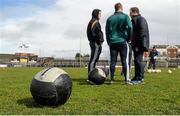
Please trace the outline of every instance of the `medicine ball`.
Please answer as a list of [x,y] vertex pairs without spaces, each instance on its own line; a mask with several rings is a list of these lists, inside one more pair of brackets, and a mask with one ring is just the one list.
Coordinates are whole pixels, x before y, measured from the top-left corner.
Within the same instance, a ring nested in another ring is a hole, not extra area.
[[99,85],[103,84],[106,78],[106,74],[105,73],[102,69],[98,68],[96,68],[91,71],[90,72],[88,76],[88,79],[97,85]]
[[109,68],[105,67],[104,67],[102,69],[105,73],[107,77],[109,74]]
[[42,105],[46,105],[50,106],[55,105],[62,105],[67,101],[70,96],[72,89],[72,82],[70,78],[66,72],[61,69],[57,68],[53,67],[55,68],[47,68],[43,70],[36,74],[32,80],[31,86],[30,89],[31,93],[33,97],[36,102]]

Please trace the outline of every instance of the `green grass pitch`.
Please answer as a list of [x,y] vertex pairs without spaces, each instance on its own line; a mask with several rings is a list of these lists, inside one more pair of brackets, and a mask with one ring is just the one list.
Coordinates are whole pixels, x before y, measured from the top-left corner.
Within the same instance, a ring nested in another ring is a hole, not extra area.
[[106,83],[102,85],[90,85],[86,83],[87,72],[85,68],[63,68],[69,74],[73,81],[73,86],[72,93],[69,100],[62,106],[56,107],[50,107],[38,105],[33,99],[30,92],[30,87],[31,81],[34,75],[43,68],[0,68],[0,115],[6,114],[5,115],[11,114],[16,115],[29,115],[27,114],[35,115],[37,114],[42,115],[51,114],[49,115],[62,114],[83,114],[87,115],[90,114],[92,115],[103,114],[107,115],[112,114],[129,114],[127,115],[136,114],[144,114],[142,115],[151,114],[157,114],[155,115],[167,114],[180,115],[180,69],[172,70],[173,74],[168,74],[167,71],[168,69],[164,68],[161,73],[145,73],[145,84],[137,85],[124,85],[124,77],[120,76],[120,72],[116,72],[115,81],[117,82],[112,85]]

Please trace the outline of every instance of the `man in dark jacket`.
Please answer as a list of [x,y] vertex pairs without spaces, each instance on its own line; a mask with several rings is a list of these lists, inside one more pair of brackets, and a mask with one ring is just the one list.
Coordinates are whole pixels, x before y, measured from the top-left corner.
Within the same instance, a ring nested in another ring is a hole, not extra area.
[[130,41],[132,34],[132,24],[130,19],[128,15],[124,13],[123,12],[123,7],[121,3],[116,3],[114,7],[115,7],[115,13],[107,19],[106,26],[106,36],[107,42],[109,46],[110,50],[110,83],[113,83],[114,77],[115,68],[117,60],[118,53],[120,55],[123,69],[122,70],[125,77],[125,83],[127,84],[133,84],[131,83],[130,83],[129,64],[129,47],[128,42]]
[[158,51],[156,50],[155,45],[152,50],[150,52],[149,56],[150,60],[148,68],[149,70],[152,66],[153,64],[153,69],[155,69],[156,64],[155,66],[156,63],[156,59],[158,55]]
[[101,53],[102,49],[102,44],[104,41],[103,36],[103,32],[101,30],[101,26],[99,22],[101,15],[101,10],[97,9],[94,9],[92,13],[92,18],[89,23],[87,29],[87,38],[88,36],[89,43],[91,50],[91,55],[90,60],[88,66],[88,73],[94,69]]
[[148,25],[146,19],[140,15],[139,10],[137,7],[132,7],[130,10],[130,15],[132,19],[133,29],[133,35],[132,39],[131,43],[132,41],[132,46],[134,54],[134,59],[135,71],[135,75],[133,79],[132,80],[133,83],[136,84],[144,82],[144,67],[143,56],[144,52],[148,51],[149,47],[149,34]]

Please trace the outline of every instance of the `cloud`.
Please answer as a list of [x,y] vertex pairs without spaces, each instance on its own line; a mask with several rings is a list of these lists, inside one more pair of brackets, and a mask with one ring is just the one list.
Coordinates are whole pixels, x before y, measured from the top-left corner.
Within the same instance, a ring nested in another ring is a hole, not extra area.
[[27,38],[31,39],[36,38],[34,37],[38,35],[36,34],[45,28],[48,28],[48,25],[40,22],[38,22],[34,20],[32,21],[27,21],[19,23],[14,23],[6,25],[1,28],[0,27],[1,36],[2,40],[10,42],[22,40],[21,39]]
[[65,29],[64,36],[65,38],[70,39],[77,39],[86,37],[86,26],[80,25],[76,24],[78,25],[71,25],[66,31]]
[[[75,51],[80,52],[80,48],[82,53],[90,53],[90,49],[88,43],[86,35],[86,28],[88,23],[91,18],[91,13],[94,8],[98,8],[102,10],[102,18],[100,22],[104,33],[105,24],[108,17],[113,14],[114,10],[114,4],[120,0],[107,1],[97,0],[72,0],[57,0],[51,3],[50,0],[45,0],[49,2],[47,2],[45,6],[38,4],[40,5],[35,5],[35,3],[29,3],[25,5],[19,5],[8,7],[7,6],[6,10],[0,11],[0,31],[1,35],[0,40],[3,45],[0,46],[0,52],[13,52],[18,51],[18,47],[17,47],[20,42],[28,43],[30,46],[29,51],[39,54],[41,50],[41,55],[48,56],[54,55],[57,51],[56,57],[68,56],[74,56]],[[178,12],[180,7],[180,0],[157,0],[153,0],[149,1],[145,0],[138,1],[140,0],[122,0],[124,7],[124,12],[129,14],[129,8],[133,6],[139,6],[141,13],[147,20],[149,25],[151,40],[151,44],[166,44],[168,40],[170,44],[180,44],[179,37],[180,39],[180,13]],[[108,47],[105,41],[103,48],[104,52],[108,50]],[[4,46],[11,46],[11,48],[7,48]],[[41,0],[42,5],[43,4],[44,0]]]
[[13,37],[15,41],[21,37],[21,31],[22,31],[21,27],[15,24],[10,24],[12,25],[7,25],[2,28],[0,28],[1,35],[1,39],[7,41],[13,41]]

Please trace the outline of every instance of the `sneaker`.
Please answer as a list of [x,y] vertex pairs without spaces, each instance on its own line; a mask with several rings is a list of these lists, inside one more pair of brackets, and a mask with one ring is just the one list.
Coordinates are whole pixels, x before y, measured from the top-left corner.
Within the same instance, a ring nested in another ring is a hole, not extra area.
[[114,84],[114,80],[110,80],[109,83],[110,84]]
[[143,84],[145,82],[141,80],[137,80],[135,81],[130,81],[134,84]]
[[125,81],[125,84],[129,85],[133,85],[134,84],[130,81]]
[[143,82],[144,82],[144,79],[140,80]]
[[92,85],[94,85],[94,82],[93,82],[88,79],[87,78],[87,82]]
[[145,84],[144,79],[142,79],[141,82],[141,84]]

